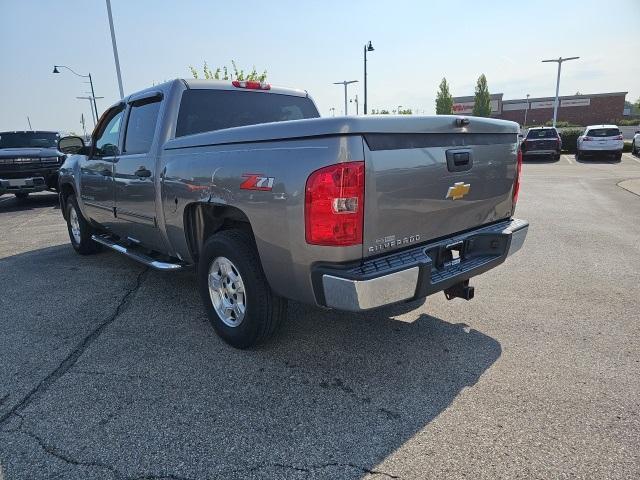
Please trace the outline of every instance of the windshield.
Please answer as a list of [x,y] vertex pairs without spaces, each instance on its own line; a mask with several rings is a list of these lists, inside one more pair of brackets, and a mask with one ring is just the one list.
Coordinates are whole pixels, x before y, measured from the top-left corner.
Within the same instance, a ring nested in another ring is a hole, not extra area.
[[31,132],[0,132],[0,148],[53,148],[57,147],[57,142],[60,136],[57,132],[40,132],[35,131]]
[[557,133],[555,129],[531,129],[527,135],[527,139],[536,139],[553,138],[557,138]]
[[620,135],[619,129],[615,128],[599,128],[597,129],[591,129],[587,132],[586,136],[593,137],[615,137]]

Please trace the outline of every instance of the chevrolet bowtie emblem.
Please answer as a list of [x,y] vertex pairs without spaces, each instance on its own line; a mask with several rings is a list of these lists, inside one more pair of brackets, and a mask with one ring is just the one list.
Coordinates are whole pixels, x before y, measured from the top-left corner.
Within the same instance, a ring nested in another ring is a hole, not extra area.
[[463,198],[470,190],[470,184],[466,184],[463,182],[456,182],[453,186],[449,187],[445,198],[455,200]]

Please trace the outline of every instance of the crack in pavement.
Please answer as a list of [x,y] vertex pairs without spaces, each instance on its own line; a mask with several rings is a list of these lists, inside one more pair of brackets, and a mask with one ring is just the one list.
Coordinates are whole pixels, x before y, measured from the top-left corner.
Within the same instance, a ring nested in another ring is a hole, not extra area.
[[91,331],[88,335],[84,337],[58,366],[43,379],[28,393],[23,398],[4,414],[0,418],[0,425],[7,421],[10,417],[19,413],[34,401],[40,397],[60,378],[70,369],[75,365],[80,357],[95,340],[101,335],[105,328],[115,321],[125,310],[128,306],[131,298],[137,292],[141,285],[145,275],[149,270],[148,266],[137,275],[134,285],[128,289],[118,304],[114,312]]
[[385,472],[368,468],[363,466],[351,463],[347,463],[333,462],[334,463],[329,463],[306,466],[300,466],[278,463],[266,463],[252,467],[241,469],[230,470],[214,473],[215,477],[224,477],[231,474],[255,472],[267,468],[274,467],[293,470],[305,473],[311,473],[316,470],[320,470],[331,467],[349,467],[371,475],[379,475],[394,479],[400,479],[401,477]]

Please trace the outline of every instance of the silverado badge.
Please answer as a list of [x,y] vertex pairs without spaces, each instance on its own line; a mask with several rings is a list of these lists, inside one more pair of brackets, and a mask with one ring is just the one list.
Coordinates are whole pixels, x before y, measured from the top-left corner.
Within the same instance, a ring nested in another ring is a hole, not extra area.
[[453,186],[449,187],[445,199],[451,198],[453,200],[461,199],[469,192],[470,188],[470,184],[466,184],[463,182],[456,182]]

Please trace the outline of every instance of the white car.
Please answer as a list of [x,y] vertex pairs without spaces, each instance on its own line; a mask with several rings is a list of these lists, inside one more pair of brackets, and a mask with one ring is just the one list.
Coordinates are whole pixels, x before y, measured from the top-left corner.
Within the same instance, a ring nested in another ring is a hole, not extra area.
[[614,155],[617,160],[621,160],[624,143],[623,136],[617,126],[613,125],[593,125],[587,127],[582,135],[578,137],[576,159],[583,159],[588,155],[608,154]]
[[640,131],[636,131],[632,141],[632,154],[635,155],[639,155],[640,153]]

